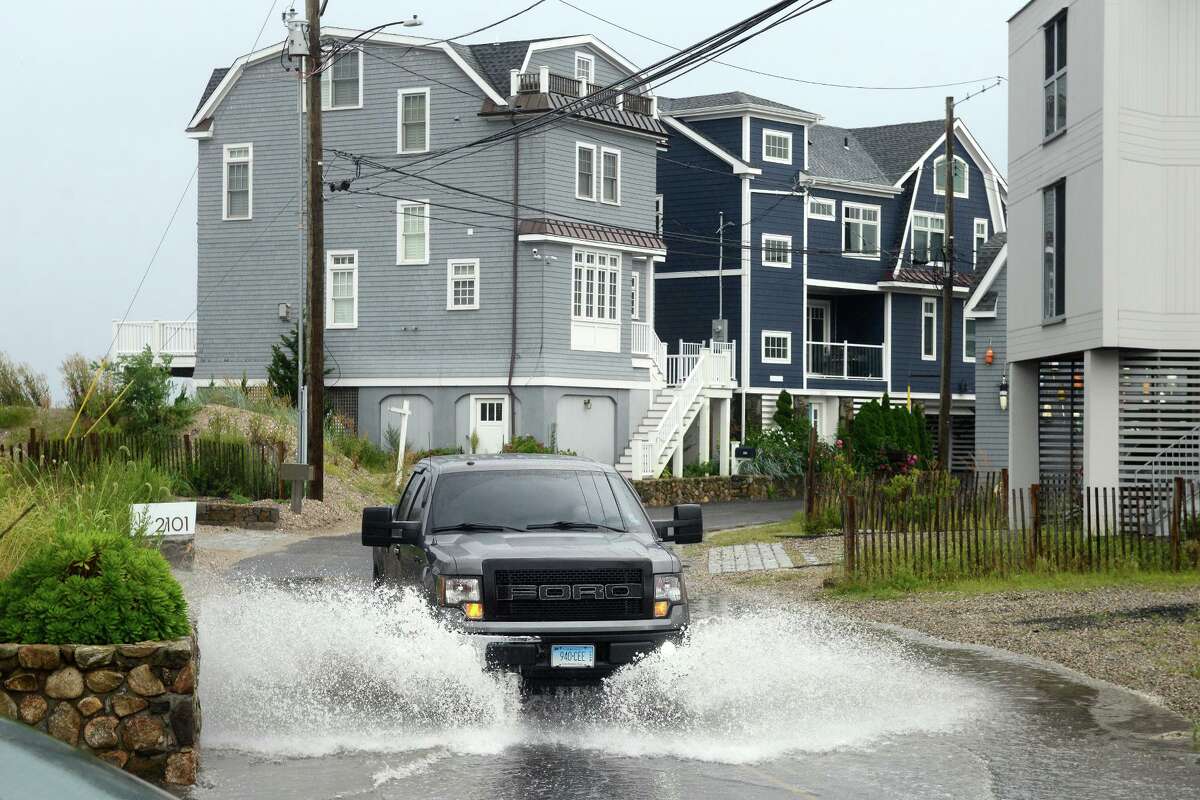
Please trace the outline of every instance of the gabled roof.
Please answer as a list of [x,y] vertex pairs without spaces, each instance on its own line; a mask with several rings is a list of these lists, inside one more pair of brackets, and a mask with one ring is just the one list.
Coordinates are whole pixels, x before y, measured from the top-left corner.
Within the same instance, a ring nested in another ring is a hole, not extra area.
[[853,130],[818,124],[809,129],[808,136],[810,144],[809,151],[808,173],[814,177],[888,186],[892,183],[869,153],[858,140]]
[[945,123],[942,119],[905,123],[852,129],[855,137],[881,170],[889,183],[895,183],[907,174],[913,166],[945,132]]
[[204,104],[216,89],[229,70],[227,67],[219,67],[213,69],[206,86],[193,114],[199,111]]
[[728,106],[759,106],[784,112],[816,117],[813,113],[788,105],[740,91],[728,92],[669,99],[663,97],[659,99],[661,111],[669,111],[678,115],[684,115],[687,111],[712,110]]
[[733,174],[738,175],[744,174],[759,175],[762,171],[749,165],[737,156],[697,131],[685,122],[668,115],[664,115],[659,118],[669,128],[693,142],[716,157],[730,165]]

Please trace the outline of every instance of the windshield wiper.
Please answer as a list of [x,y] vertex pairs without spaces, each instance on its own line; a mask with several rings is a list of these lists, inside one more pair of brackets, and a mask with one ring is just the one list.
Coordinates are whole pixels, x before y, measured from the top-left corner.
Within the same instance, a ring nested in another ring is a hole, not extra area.
[[433,529],[433,533],[452,531],[495,531],[504,530],[518,532],[523,532],[524,529],[496,523],[463,522],[454,525],[440,526]]
[[604,529],[616,532],[626,532],[624,528],[619,528],[600,523],[581,521],[558,521],[554,522],[526,525],[526,530],[544,530],[548,529],[567,530]]

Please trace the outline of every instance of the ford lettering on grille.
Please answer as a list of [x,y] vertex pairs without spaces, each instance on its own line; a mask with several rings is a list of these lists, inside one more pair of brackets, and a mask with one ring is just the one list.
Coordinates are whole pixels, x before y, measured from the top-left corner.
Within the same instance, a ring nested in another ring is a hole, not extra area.
[[617,600],[638,599],[642,598],[642,585],[635,583],[616,583],[612,584],[554,584],[532,585],[502,585],[497,587],[497,600],[536,600],[547,601],[570,600]]

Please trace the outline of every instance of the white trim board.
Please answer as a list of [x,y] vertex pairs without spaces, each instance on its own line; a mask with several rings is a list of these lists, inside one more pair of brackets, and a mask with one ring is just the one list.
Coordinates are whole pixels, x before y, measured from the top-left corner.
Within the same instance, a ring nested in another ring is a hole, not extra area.
[[518,240],[522,242],[548,242],[559,243],[588,248],[640,254],[650,256],[666,256],[666,249],[647,248],[569,237],[536,233],[518,235]]
[[741,276],[742,272],[741,267],[722,270],[702,270],[690,271],[668,272],[665,273],[655,272],[654,276],[655,280],[670,279],[697,278]]
[[731,166],[734,175],[760,175],[762,170],[752,167],[744,161],[733,156],[684,123],[674,119],[670,116],[664,115],[659,118],[665,124],[713,155]]
[[[964,310],[965,315],[975,315],[975,309],[982,298],[990,290],[1000,271],[1005,267],[1007,259],[1007,241],[998,252],[991,265],[989,265],[984,275],[977,284],[967,301]],[[978,317],[995,317],[994,311],[989,314],[979,314]]]
[[[329,387],[337,386],[371,388],[454,387],[480,387],[507,386],[507,376],[485,377],[464,377],[388,378],[366,378],[344,377],[326,385]],[[514,387],[542,387],[636,389],[650,389],[650,380],[595,379],[562,377],[534,377],[524,378],[517,376],[513,380]],[[241,379],[230,379],[235,383]]]
[[520,71],[527,72],[533,53],[537,51],[576,47],[589,44],[614,63],[632,73],[640,72],[640,68],[601,40],[590,34],[581,35],[536,41],[530,43],[523,60]]

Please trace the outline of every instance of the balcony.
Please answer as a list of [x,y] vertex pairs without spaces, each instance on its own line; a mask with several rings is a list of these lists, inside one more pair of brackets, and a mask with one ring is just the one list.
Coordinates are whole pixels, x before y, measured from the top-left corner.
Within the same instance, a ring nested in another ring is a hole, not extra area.
[[603,86],[553,72],[544,66],[535,71],[523,72],[514,69],[510,73],[510,95],[533,94],[555,94],[570,97],[595,97],[599,104],[652,118],[657,118],[657,100],[653,96],[629,90],[625,91],[606,90]]
[[142,352],[147,346],[156,357],[167,355],[171,357],[172,374],[190,375],[196,364],[196,321],[155,321],[113,321],[114,354],[118,357],[132,355]]
[[808,367],[809,377],[849,380],[884,380],[883,356],[884,346],[871,344],[820,342],[815,341],[807,343]]

